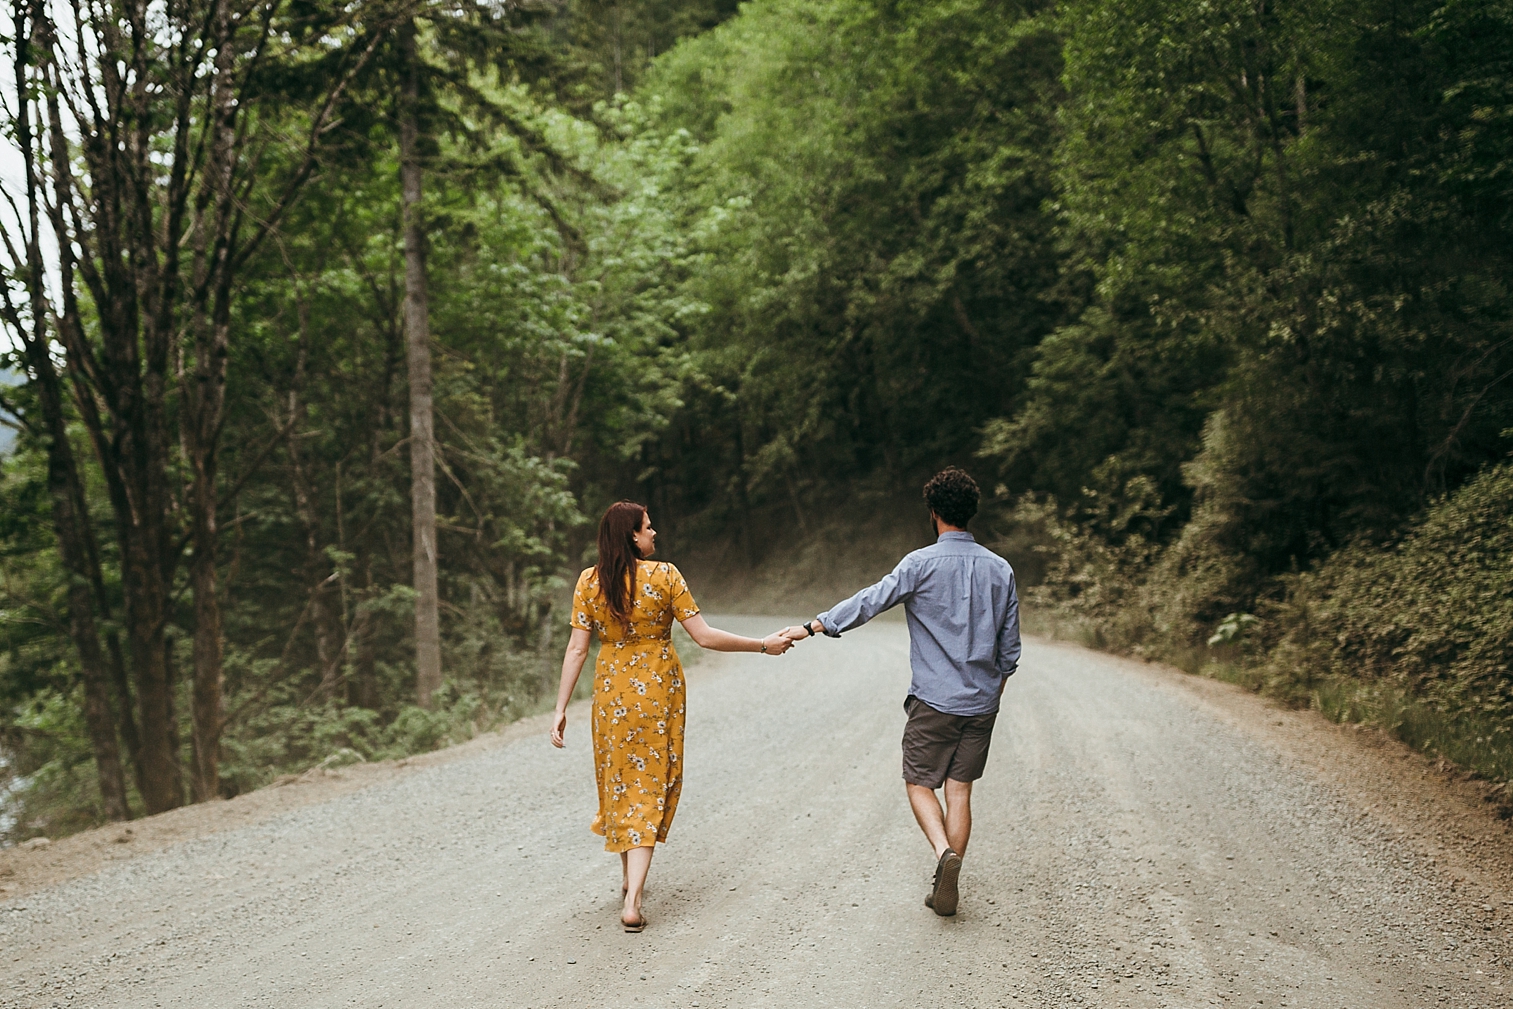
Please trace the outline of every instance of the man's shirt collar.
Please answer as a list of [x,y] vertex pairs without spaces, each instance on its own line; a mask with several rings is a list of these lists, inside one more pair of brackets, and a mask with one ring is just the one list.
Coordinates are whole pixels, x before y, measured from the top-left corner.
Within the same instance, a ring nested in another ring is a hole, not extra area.
[[975,537],[970,532],[964,531],[948,531],[939,534],[938,541],[955,540],[975,542]]

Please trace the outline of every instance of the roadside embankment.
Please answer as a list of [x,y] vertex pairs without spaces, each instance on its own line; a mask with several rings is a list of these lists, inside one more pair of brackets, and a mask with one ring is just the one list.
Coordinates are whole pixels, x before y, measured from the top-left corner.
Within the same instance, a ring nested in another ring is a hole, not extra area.
[[1489,781],[1506,813],[1513,812],[1505,787],[1513,777],[1513,464],[1490,467],[1390,539],[1360,540],[1335,552],[1315,568],[1259,583],[1245,573],[1245,558],[1218,544],[1219,534],[1195,518],[1172,545],[1161,548],[1136,536],[1117,543],[1061,520],[1053,509],[1030,505],[1020,517],[1020,532],[1033,521],[1040,551],[1053,557],[1044,583],[1026,593],[1026,624],[1036,630],[1118,653],[1169,661],[1190,672],[1233,682],[1294,706],[1313,708],[1335,722],[1371,726],[1431,757]]

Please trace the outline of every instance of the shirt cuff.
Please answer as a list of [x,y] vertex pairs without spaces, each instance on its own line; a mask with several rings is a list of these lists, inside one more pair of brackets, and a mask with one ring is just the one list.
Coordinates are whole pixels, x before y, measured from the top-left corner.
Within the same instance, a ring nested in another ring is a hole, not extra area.
[[824,613],[819,615],[814,619],[821,623],[824,634],[829,637],[839,638],[841,634],[833,620],[828,618],[828,613]]

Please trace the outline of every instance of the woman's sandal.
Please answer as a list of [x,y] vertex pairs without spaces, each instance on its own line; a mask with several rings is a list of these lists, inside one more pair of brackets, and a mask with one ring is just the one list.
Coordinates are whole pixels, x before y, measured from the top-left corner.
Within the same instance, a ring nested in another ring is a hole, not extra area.
[[623,929],[627,933],[641,933],[645,928],[647,924],[644,913],[637,922],[633,923],[627,922],[622,918],[621,920]]

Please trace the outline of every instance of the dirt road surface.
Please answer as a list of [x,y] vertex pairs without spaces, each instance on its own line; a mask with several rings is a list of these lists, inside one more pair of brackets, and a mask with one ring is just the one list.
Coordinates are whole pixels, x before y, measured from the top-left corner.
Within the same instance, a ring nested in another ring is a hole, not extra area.
[[[574,708],[566,751],[554,751],[539,730],[385,776],[372,784],[144,852],[79,877],[0,897],[0,1005],[135,1007],[539,1007],[1242,1006],[1379,1007],[1512,1005],[1508,831],[1469,794],[1436,784],[1423,759],[1212,682],[1063,645],[1033,641],[1007,692],[987,772],[974,795],[975,828],[957,917],[940,919],[921,904],[934,866],[906,805],[898,773],[908,642],[902,623],[879,621],[840,640],[810,640],[785,657],[719,656],[691,670],[685,794],[672,835],[653,863],[645,934],[626,935],[617,927],[618,863],[586,829],[594,807],[586,709]],[[755,632],[777,622],[713,618],[714,624]]]

